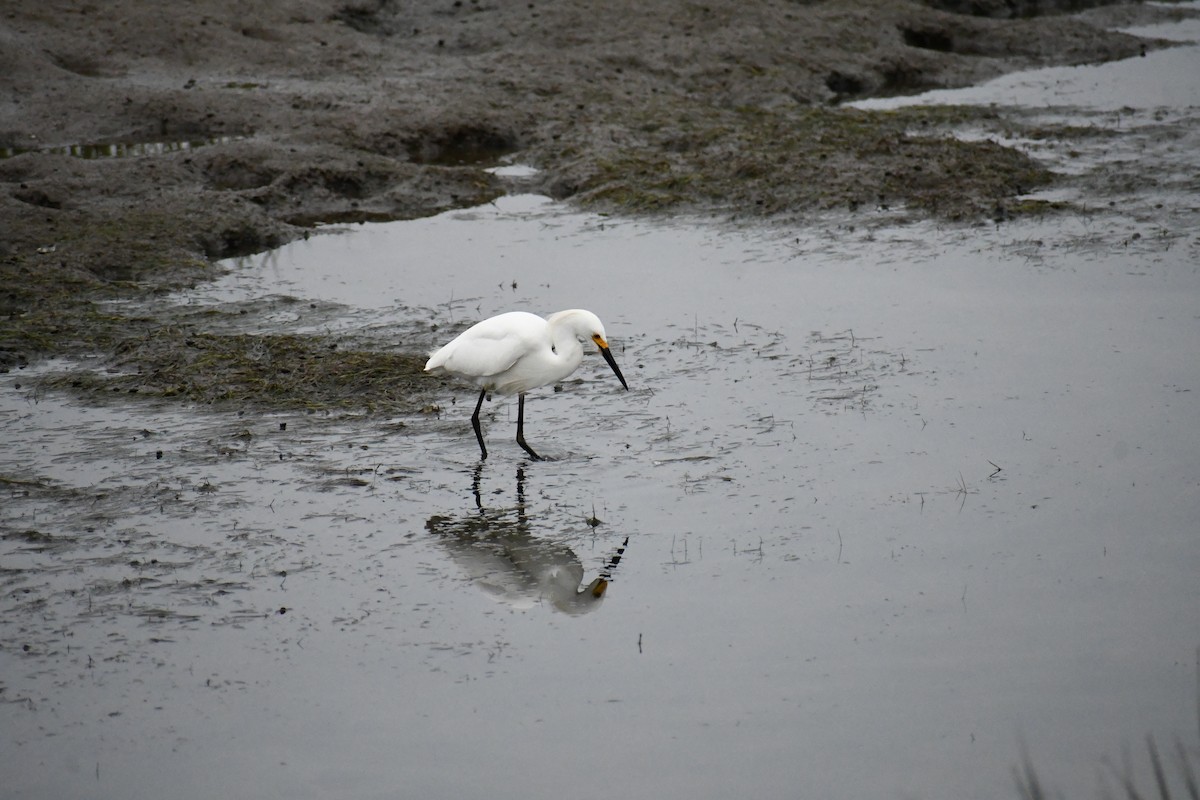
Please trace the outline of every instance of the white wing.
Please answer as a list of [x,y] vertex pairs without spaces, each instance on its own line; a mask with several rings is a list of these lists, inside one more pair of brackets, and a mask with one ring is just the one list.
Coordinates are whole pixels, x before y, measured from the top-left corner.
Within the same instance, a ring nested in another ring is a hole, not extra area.
[[426,364],[425,370],[432,373],[441,370],[481,383],[512,368],[521,358],[540,347],[548,347],[547,321],[536,315],[524,312],[509,312],[479,322],[434,353]]

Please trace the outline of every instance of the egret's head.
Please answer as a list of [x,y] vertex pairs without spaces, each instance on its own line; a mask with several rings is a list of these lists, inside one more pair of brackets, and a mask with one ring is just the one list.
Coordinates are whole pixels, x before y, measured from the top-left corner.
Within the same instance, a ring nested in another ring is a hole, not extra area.
[[605,360],[616,375],[625,389],[629,388],[626,381],[617,365],[602,331],[591,334],[592,341],[596,344]]

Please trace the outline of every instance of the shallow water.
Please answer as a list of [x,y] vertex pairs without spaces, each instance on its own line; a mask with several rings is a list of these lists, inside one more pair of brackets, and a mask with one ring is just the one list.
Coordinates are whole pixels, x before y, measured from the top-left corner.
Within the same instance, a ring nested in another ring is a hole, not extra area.
[[[469,322],[503,310],[587,307],[601,315],[631,392],[593,354],[560,393],[541,389],[528,400],[526,438],[553,461],[530,463],[514,442],[515,402],[498,397],[484,407],[490,458],[481,466],[469,420],[475,390],[446,391],[441,414],[394,420],[224,413],[146,404],[93,409],[39,389],[28,371],[0,376],[4,474],[27,481],[5,487],[1,672],[3,796],[177,797],[492,796],[1010,797],[1022,740],[1045,785],[1070,797],[1095,796],[1128,746],[1134,780],[1149,786],[1143,736],[1196,746],[1200,473],[1200,212],[1171,194],[1101,215],[970,228],[864,226],[861,219],[818,220],[806,228],[732,229],[688,221],[651,224],[580,213],[530,195],[424,220],[340,230],[233,264],[226,278],[176,298],[195,307],[286,295],[308,300],[248,321],[248,328],[363,332],[406,351],[430,348]],[[569,595],[564,580],[586,584],[605,572],[613,579],[601,599]]]
[[[960,130],[957,135],[966,139],[988,139],[1025,150],[1057,172],[1086,178],[1076,186],[1038,194],[1046,200],[1068,200],[1086,207],[1102,202],[1122,206],[1126,216],[1159,217],[1160,204],[1194,208],[1199,187],[1195,176],[1200,172],[1200,31],[1200,16],[1177,22],[1124,29],[1131,34],[1178,43],[1131,59],[1092,66],[1054,67],[1006,75],[980,85],[958,90],[937,90],[911,96],[868,99],[849,104],[859,109],[884,110],[913,105],[964,105],[1004,107],[1007,117],[1020,121],[1032,135],[992,130]],[[1091,136],[1055,136],[1053,130],[1060,126],[1093,132]],[[1200,1],[1172,4],[1185,12],[1200,13]],[[1147,192],[1151,183],[1157,183],[1157,191]],[[1134,207],[1148,201],[1147,210]]]
[[[861,100],[849,105],[864,109],[887,109],[910,105],[965,104],[1014,106],[1033,109],[1070,108],[1094,111],[1123,111],[1127,113],[1158,109],[1181,110],[1200,105],[1200,46],[1200,18],[1189,18],[1173,23],[1149,25],[1120,29],[1133,35],[1179,43],[1175,46],[1147,52],[1144,56],[1104,64],[1045,68],[1009,74],[974,87],[951,90],[935,90],[915,95]],[[1172,5],[1193,12],[1200,10],[1200,2],[1192,0]]]

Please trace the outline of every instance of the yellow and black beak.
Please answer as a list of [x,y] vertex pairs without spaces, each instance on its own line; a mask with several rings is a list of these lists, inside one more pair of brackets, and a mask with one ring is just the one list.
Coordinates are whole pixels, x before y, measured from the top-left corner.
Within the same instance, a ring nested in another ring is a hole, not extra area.
[[613,357],[608,345],[604,338],[598,334],[594,334],[592,338],[605,360],[619,379],[623,387],[628,390],[628,385]]

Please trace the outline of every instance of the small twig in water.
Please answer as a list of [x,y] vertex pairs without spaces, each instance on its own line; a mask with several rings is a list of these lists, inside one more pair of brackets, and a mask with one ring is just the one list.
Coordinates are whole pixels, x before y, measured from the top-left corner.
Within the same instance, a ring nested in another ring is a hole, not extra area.
[[1191,767],[1190,758],[1187,750],[1182,740],[1176,737],[1176,755],[1179,765],[1180,770],[1188,796],[1192,800],[1200,800],[1200,789],[1198,789],[1195,775]]
[[969,488],[965,482],[965,480],[960,470],[958,487],[954,490],[956,495],[961,496],[960,513],[965,506],[965,502],[968,495],[976,491]]
[[1154,739],[1152,734],[1147,734],[1147,745],[1152,766],[1160,796],[1164,800],[1170,800],[1170,794],[1166,778]]

